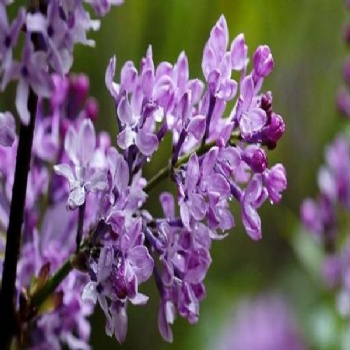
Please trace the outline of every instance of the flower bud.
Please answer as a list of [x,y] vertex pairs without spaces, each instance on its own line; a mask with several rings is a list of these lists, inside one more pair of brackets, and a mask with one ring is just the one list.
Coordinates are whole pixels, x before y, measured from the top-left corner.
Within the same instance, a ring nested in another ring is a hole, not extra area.
[[67,114],[71,119],[75,119],[82,108],[85,101],[88,95],[89,89],[89,80],[87,76],[81,74],[79,75],[75,75],[70,77],[69,86],[68,100],[67,107]]
[[264,130],[264,143],[271,149],[273,149],[276,145],[277,141],[281,138],[285,131],[285,124],[281,116],[277,114],[273,113],[272,113],[270,121],[270,124]]
[[242,154],[242,159],[251,167],[253,171],[257,173],[261,173],[267,168],[268,164],[267,156],[266,155],[263,149],[259,148],[252,147],[248,147],[244,152],[243,156]]
[[93,121],[94,121],[97,119],[99,112],[99,106],[97,100],[93,98],[90,98],[86,101],[85,110],[87,117]]
[[257,49],[254,54],[253,59],[255,73],[260,77],[264,77],[268,76],[271,72],[273,68],[274,64],[273,58],[269,47],[266,45],[262,45],[257,48]]

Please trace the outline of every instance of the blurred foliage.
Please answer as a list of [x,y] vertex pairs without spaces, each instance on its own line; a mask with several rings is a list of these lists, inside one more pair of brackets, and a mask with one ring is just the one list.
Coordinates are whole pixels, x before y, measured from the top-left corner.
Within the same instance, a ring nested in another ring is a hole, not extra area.
[[[281,162],[286,166],[289,184],[281,205],[274,207],[266,205],[260,210],[263,224],[263,239],[255,243],[248,238],[240,224],[240,213],[234,208],[237,227],[226,240],[214,243],[212,253],[213,263],[206,280],[207,298],[202,302],[199,323],[194,327],[178,317],[174,327],[174,343],[169,345],[162,340],[157,328],[157,316],[158,298],[156,288],[150,283],[141,287],[141,291],[150,295],[150,302],[144,307],[129,306],[129,330],[124,349],[192,349],[215,348],[215,340],[226,314],[245,293],[258,293],[267,289],[279,289],[286,295],[300,318],[301,327],[308,339],[313,339],[317,333],[324,334],[323,329],[332,329],[327,323],[332,315],[332,301],[315,275],[304,263],[305,259],[293,251],[298,224],[299,206],[304,196],[312,196],[316,190],[316,171],[323,158],[323,148],[346,123],[336,113],[334,100],[337,88],[341,82],[341,69],[346,50],[342,37],[342,28],[347,14],[341,1],[323,0],[125,0],[124,6],[114,9],[102,22],[101,30],[90,35],[96,40],[96,48],[76,47],[73,72],[83,72],[89,75],[91,84],[91,95],[96,97],[100,104],[99,128],[108,128],[114,140],[116,134],[114,105],[104,84],[105,69],[111,56],[117,55],[117,72],[126,60],[133,60],[137,66],[150,43],[153,48],[155,63],[166,60],[174,63],[183,49],[189,58],[191,77],[202,77],[201,68],[202,51],[211,29],[221,14],[226,15],[231,39],[243,31],[251,54],[259,44],[267,44],[271,47],[275,61],[275,69],[264,85],[264,90],[272,90],[274,98],[274,110],[284,117],[288,129],[277,149],[269,154],[271,164]],[[95,349],[114,349],[119,347],[115,339],[107,338],[104,331],[104,317],[98,311],[93,320],[92,344]],[[148,166],[146,177],[158,170],[167,159],[169,152],[165,142],[161,155]],[[317,349],[337,349],[336,340],[327,340],[326,335],[315,345]],[[308,245],[301,242],[304,257],[312,253],[312,242]],[[5,97],[5,105],[9,105],[13,97],[13,91]],[[161,189],[156,188],[150,202],[155,202]]]

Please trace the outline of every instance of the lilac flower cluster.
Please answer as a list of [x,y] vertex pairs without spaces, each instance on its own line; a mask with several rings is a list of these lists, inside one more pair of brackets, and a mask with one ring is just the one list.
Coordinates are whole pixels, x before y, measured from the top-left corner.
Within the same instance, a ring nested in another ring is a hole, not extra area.
[[[17,81],[16,107],[22,123],[28,124],[30,117],[27,105],[28,96],[31,88],[39,97],[49,97],[52,93],[54,88],[51,73],[55,72],[61,75],[67,74],[73,62],[73,48],[76,43],[93,46],[95,41],[87,39],[87,31],[99,29],[100,24],[99,20],[91,20],[89,12],[85,9],[83,0],[74,1],[70,0],[62,1],[53,0],[49,1],[31,1],[28,10],[23,7],[18,7],[16,16],[11,20],[8,16],[8,7],[16,6],[10,1],[2,0],[0,4],[0,88],[2,92],[12,80]],[[110,9],[112,5],[122,4],[124,0],[90,0],[85,2],[90,4],[97,16],[104,16]],[[21,30],[25,32],[24,44],[20,58],[16,59],[13,54],[18,49]]]
[[[19,294],[18,299],[19,316],[22,322],[21,346],[25,346],[31,349],[61,349],[61,343],[65,343],[72,349],[89,349],[88,343],[90,332],[90,326],[87,318],[93,311],[91,305],[84,303],[81,298],[82,290],[87,281],[87,275],[74,269],[61,284],[54,294],[36,310],[31,307],[30,300],[47,281],[51,275],[59,269],[63,263],[76,249],[75,235],[80,224],[77,213],[72,211],[67,212],[66,207],[67,200],[61,177],[55,175],[49,176],[55,163],[67,158],[61,136],[68,133],[76,125],[90,124],[92,119],[96,118],[98,109],[95,100],[87,98],[89,87],[88,79],[82,75],[64,79],[56,75],[52,77],[54,85],[48,108],[45,100],[39,99],[31,165],[28,183],[23,228],[22,245],[18,266],[16,286]],[[13,147],[0,147],[0,156],[1,188],[0,195],[0,231],[5,232],[8,225],[17,143],[17,135],[14,135]],[[1,235],[1,251],[4,251],[5,236]],[[3,256],[0,261],[0,271],[2,274]]]
[[301,207],[301,218],[303,223],[306,227],[316,238],[323,247],[326,254],[322,266],[322,274],[327,285],[331,289],[338,290],[339,312],[350,317],[350,306],[349,260],[350,254],[349,249],[350,245],[346,237],[348,234],[348,222],[347,217],[350,211],[350,144],[348,139],[344,136],[338,136],[331,145],[327,146],[325,152],[326,164],[321,167],[318,174],[318,184],[320,193],[316,199],[306,198]]
[[[350,266],[350,243],[347,237],[349,224],[348,217],[350,210],[350,143],[347,135],[344,133],[337,136],[330,145],[325,148],[325,164],[320,167],[318,174],[318,181],[319,193],[316,199],[306,198],[302,204],[300,212],[301,220],[304,225],[313,235],[322,246],[325,254],[321,269],[321,273],[324,280],[329,289],[337,292],[337,304],[339,313],[348,317],[350,316],[350,282],[349,278]],[[339,111],[346,116],[350,116],[350,97],[347,87],[343,87],[339,90],[337,104]],[[344,64],[343,77],[348,86],[350,75],[348,58]],[[345,40],[348,44],[348,37],[349,27],[347,26],[345,32]],[[345,1],[345,6],[349,8],[349,1]]]
[[[205,297],[204,279],[211,263],[210,250],[212,240],[225,238],[226,234],[222,234],[236,225],[230,209],[230,201],[237,201],[242,209],[242,220],[248,234],[253,239],[261,239],[261,223],[257,210],[266,199],[277,204],[286,185],[285,169],[280,163],[270,168],[263,145],[273,149],[285,130],[283,119],[272,111],[272,94],[259,94],[263,80],[273,69],[273,60],[268,46],[261,46],[254,52],[252,71],[248,73],[247,47],[243,35],[236,36],[228,50],[228,28],[223,15],[213,28],[204,50],[202,64],[205,82],[189,78],[188,60],[182,52],[174,66],[166,61],[154,66],[151,47],[147,51],[139,70],[129,61],[122,66],[120,83],[114,83],[116,59],[112,58],[106,72],[106,84],[115,102],[118,128],[117,144],[119,151],[111,146],[105,152],[105,182],[100,167],[95,165],[92,131],[82,124],[74,139],[78,144],[70,149],[80,150],[83,146],[84,155],[70,156],[71,164],[56,165],[55,170],[67,178],[70,190],[68,204],[70,208],[81,207],[92,194],[94,205],[99,208],[95,217],[99,223],[95,233],[102,244],[99,257],[89,256],[91,281],[85,287],[83,299],[99,303],[106,316],[106,333],[115,335],[120,343],[125,339],[127,326],[127,306],[129,301],[134,304],[144,304],[148,298],[138,291],[138,285],[154,276],[160,295],[158,324],[163,338],[172,342],[171,326],[177,313],[192,323],[198,322],[199,304]],[[172,155],[168,166],[147,183],[141,172],[143,165],[150,161],[168,132],[173,136]],[[157,218],[144,209],[148,191],[165,176],[170,176],[177,189],[177,198],[167,191],[161,194],[160,201],[164,214],[164,218]],[[228,116],[224,116],[226,105],[238,95]],[[65,143],[71,144],[68,130]],[[238,76],[239,83],[232,78],[232,72]],[[77,179],[77,164],[80,174]]]
[[[138,70],[132,62],[125,63],[121,70],[120,83],[114,81],[116,58],[112,58],[106,70],[106,85],[115,103],[117,134],[115,147],[107,132],[96,133],[93,123],[97,116],[98,108],[96,102],[88,97],[88,79],[83,76],[63,77],[71,65],[73,43],[78,42],[89,44],[85,32],[95,26],[83,8],[81,1],[47,2],[27,13],[21,8],[12,25],[7,26],[6,1],[0,3],[0,23],[6,30],[4,39],[7,44],[0,51],[0,77],[3,88],[13,79],[18,80],[16,104],[23,125],[30,121],[28,97],[33,91],[39,98],[36,110],[36,121],[26,199],[20,257],[17,274],[17,317],[21,328],[16,341],[34,349],[44,348],[59,349],[63,341],[71,348],[87,349],[90,330],[86,318],[92,311],[92,304],[98,303],[106,316],[106,333],[123,343],[127,332],[127,310],[129,303],[142,306],[149,298],[139,291],[139,285],[154,277],[160,296],[158,323],[160,332],[165,340],[172,341],[171,326],[177,314],[194,324],[199,318],[199,304],[205,297],[204,279],[211,263],[210,249],[213,240],[223,239],[236,224],[229,205],[234,202],[240,205],[242,221],[249,236],[254,240],[261,239],[261,221],[257,210],[266,200],[278,204],[287,185],[285,169],[281,163],[269,168],[265,149],[274,149],[285,130],[283,119],[272,111],[272,94],[260,92],[264,80],[273,70],[273,59],[268,46],[259,46],[253,54],[252,65],[249,69],[248,49],[243,34],[238,35],[230,44],[226,19],[222,15],[212,30],[203,52],[202,67],[205,81],[190,79],[187,57],[182,52],[174,65],[164,62],[154,65],[150,47]],[[0,214],[1,231],[5,232],[9,222],[16,153],[19,142],[15,132],[13,116],[4,112],[0,117],[0,143],[8,148],[0,148],[1,165]],[[150,161],[168,133],[172,139],[172,150],[169,162],[160,172],[147,181],[142,174],[143,166]],[[150,190],[168,176],[177,188],[177,197],[168,192],[161,193],[160,202],[164,215],[156,218],[147,208],[147,200]],[[24,25],[27,33],[21,63],[12,59],[12,50],[16,44],[19,31]],[[97,15],[103,15],[120,0],[100,1],[89,1]]]

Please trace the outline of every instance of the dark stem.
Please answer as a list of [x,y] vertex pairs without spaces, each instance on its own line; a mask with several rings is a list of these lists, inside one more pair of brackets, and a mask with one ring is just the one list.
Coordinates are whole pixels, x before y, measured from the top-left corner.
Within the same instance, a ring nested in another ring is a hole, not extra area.
[[209,135],[209,129],[211,120],[215,105],[216,101],[216,100],[215,96],[211,95],[210,94],[209,103],[208,113],[206,119],[206,127],[204,136],[202,140],[202,146],[204,146],[207,139]]
[[30,120],[29,125],[20,124],[20,128],[15,170],[11,204],[10,207],[9,222],[7,232],[5,255],[3,268],[2,283],[0,298],[0,349],[9,349],[11,341],[16,331],[16,290],[15,285],[17,270],[17,263],[20,249],[21,233],[24,215],[25,200],[26,196],[28,175],[30,168],[31,153],[32,147],[38,98],[34,92],[30,89],[28,101],[28,108],[30,112]]
[[86,202],[85,202],[79,207],[78,218],[78,222],[76,240],[76,252],[78,252],[80,247],[81,240],[83,233],[84,215],[85,214]]

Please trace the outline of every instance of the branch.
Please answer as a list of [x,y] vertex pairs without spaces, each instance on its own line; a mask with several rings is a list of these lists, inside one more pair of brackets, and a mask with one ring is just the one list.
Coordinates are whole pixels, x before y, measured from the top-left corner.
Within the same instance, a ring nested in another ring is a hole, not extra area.
[[17,263],[20,249],[21,233],[24,215],[25,201],[27,189],[28,174],[30,169],[30,164],[37,106],[37,95],[30,89],[28,101],[28,109],[30,112],[30,121],[28,125],[23,125],[21,122],[20,128],[13,188],[12,191],[12,196],[6,240],[6,245],[2,279],[2,287],[0,297],[0,349],[6,349],[10,347],[11,340],[16,331],[16,290],[15,285],[17,270]]

